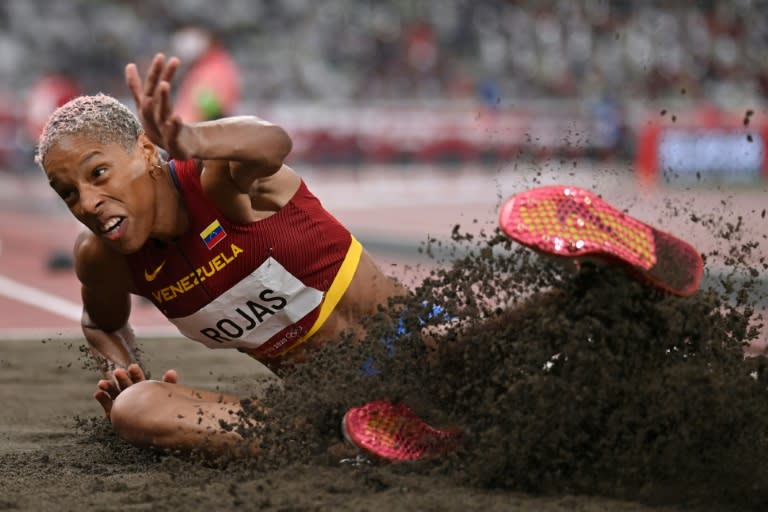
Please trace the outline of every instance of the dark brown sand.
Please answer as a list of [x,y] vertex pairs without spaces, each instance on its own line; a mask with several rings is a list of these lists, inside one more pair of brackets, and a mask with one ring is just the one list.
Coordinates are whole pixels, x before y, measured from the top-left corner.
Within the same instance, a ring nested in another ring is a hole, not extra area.
[[[127,446],[111,437],[99,415],[97,403],[91,399],[96,376],[81,369],[77,346],[65,340],[53,340],[46,343],[4,342],[0,345],[0,403],[4,404],[0,420],[0,510],[47,511],[77,511],[140,510],[155,511],[272,510],[276,511],[345,510],[451,510],[622,511],[679,510],[675,508],[654,508],[611,499],[574,496],[538,497],[507,490],[483,489],[461,484],[451,477],[401,470],[396,467],[313,462],[309,459],[290,461],[283,467],[269,472],[213,468],[168,457],[155,457]],[[147,364],[158,371],[169,366],[179,368],[182,380],[212,389],[241,390],[236,381],[244,381],[261,372],[257,364],[238,354],[211,351],[185,340],[146,340]]]

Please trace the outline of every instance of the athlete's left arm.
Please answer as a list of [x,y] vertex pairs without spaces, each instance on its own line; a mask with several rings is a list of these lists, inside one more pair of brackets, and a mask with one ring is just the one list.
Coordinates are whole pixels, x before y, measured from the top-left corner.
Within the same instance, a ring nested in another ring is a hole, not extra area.
[[283,128],[254,116],[238,116],[186,125],[181,129],[189,131],[188,157],[206,161],[227,161],[230,178],[241,193],[247,194],[252,184],[258,179],[273,175],[282,168],[284,161],[292,148],[292,141]]

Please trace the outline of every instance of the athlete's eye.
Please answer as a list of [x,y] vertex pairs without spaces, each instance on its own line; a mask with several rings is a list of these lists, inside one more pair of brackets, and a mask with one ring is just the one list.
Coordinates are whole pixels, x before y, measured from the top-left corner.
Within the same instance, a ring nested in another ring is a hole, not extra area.
[[59,195],[65,202],[69,204],[75,199],[76,195],[76,191],[70,188],[66,188],[57,191]]
[[91,174],[92,178],[97,178],[102,176],[106,171],[106,167],[98,167],[94,169],[93,170]]

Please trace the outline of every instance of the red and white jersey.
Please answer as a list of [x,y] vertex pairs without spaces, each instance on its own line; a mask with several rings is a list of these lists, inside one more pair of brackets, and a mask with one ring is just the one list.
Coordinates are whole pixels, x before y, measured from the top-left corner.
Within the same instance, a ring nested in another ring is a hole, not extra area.
[[[347,229],[325,210],[303,181],[296,193],[286,205],[269,217],[249,224],[236,224],[226,219],[202,189],[197,161],[170,161],[172,176],[181,193],[189,219],[189,230],[176,241],[162,242],[150,239],[139,251],[127,257],[138,293],[151,301],[186,336],[213,348],[238,348],[256,357],[271,357],[288,351],[314,332],[331,311],[320,312],[330,289],[333,293],[332,308],[346,289],[357,266],[362,249]],[[340,283],[336,275],[347,276]]]

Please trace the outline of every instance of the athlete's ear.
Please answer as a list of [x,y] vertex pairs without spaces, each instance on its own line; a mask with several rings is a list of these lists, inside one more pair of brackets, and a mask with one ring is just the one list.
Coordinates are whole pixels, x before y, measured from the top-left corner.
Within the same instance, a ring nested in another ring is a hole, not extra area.
[[146,163],[148,168],[152,168],[160,160],[159,151],[156,145],[148,137],[144,131],[138,136],[137,145]]

